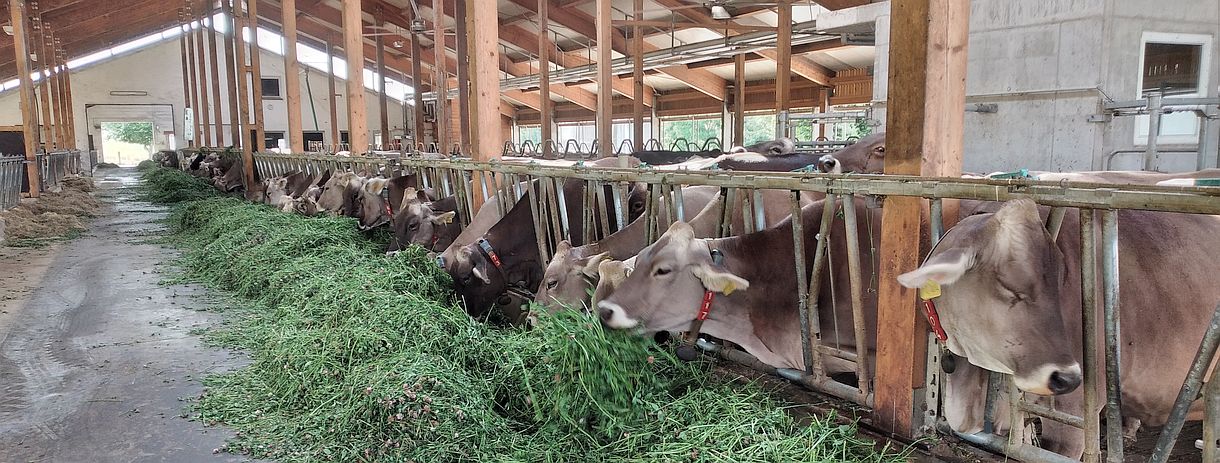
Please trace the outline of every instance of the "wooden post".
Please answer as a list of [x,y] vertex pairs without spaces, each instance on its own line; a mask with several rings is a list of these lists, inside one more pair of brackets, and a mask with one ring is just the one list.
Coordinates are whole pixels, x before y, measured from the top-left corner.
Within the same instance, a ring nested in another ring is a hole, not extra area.
[[[955,0],[892,0],[890,36],[902,39],[890,41],[890,56],[885,174],[894,174],[955,177],[960,176],[965,96],[965,77],[968,31],[969,3]],[[896,276],[917,269],[922,251],[921,202],[920,198],[892,197],[886,199],[883,213],[880,252],[878,334],[875,391],[874,423],[881,429],[901,436],[912,437],[919,426],[914,409],[916,390],[923,387],[928,327],[916,309],[916,292],[898,285]],[[945,225],[952,226],[957,210],[946,203],[944,211]]]
[[467,10],[469,6],[467,0],[455,0],[455,31],[457,54],[456,86],[458,90],[458,112],[459,140],[461,153],[473,156],[471,133],[472,98],[470,86],[471,82],[469,34],[469,27]]
[[38,95],[38,100],[41,111],[41,115],[39,128],[45,151],[52,151],[56,146],[52,131],[52,127],[54,119],[51,110],[51,99],[48,66],[51,61],[50,56],[47,52],[47,45],[43,27],[36,2],[30,2],[32,28],[31,33],[33,38],[32,45],[38,60],[34,70],[40,78],[37,85]]
[[53,36],[58,56],[58,62],[62,63],[62,88],[65,111],[64,125],[66,129],[66,133],[68,137],[65,148],[70,149],[74,149],[78,148],[75,127],[75,108],[71,82],[71,74],[67,62],[67,56],[58,37]]
[[190,100],[188,104],[192,113],[193,131],[192,147],[202,147],[207,143],[202,138],[202,129],[199,99],[198,71],[195,42],[195,34],[192,25],[194,18],[192,0],[187,0],[185,14],[186,20],[184,36],[186,41],[187,53],[186,57],[188,62],[189,72]]
[[[777,29],[776,89],[775,93],[777,114],[790,110],[791,59],[792,15],[792,6],[790,0],[779,0],[777,7],[778,20]],[[790,136],[787,126],[777,131],[776,138]]]
[[[411,84],[413,88],[413,138],[418,143],[424,143],[424,113],[422,93],[423,93],[423,74],[421,66],[422,56],[422,48],[420,42],[420,35],[412,31],[411,38],[412,42],[411,49],[411,71],[412,75],[411,80]],[[436,56],[436,61],[444,61],[444,53]],[[438,41],[443,44],[443,35]],[[388,122],[383,123],[388,129]],[[404,132],[405,130],[405,118],[404,120]]]
[[432,0],[432,6],[434,14],[433,22],[434,52],[435,60],[434,67],[436,76],[434,80],[433,89],[437,96],[436,103],[436,135],[438,151],[442,153],[447,152],[449,143],[449,106],[447,82],[448,76],[445,69],[446,55],[444,36],[444,15],[443,0]]
[[733,118],[733,135],[732,145],[737,146],[744,146],[745,104],[746,85],[745,74],[745,54],[738,54],[734,56],[735,84]]
[[282,8],[282,23],[284,43],[285,87],[286,93],[285,97],[287,114],[289,150],[293,153],[305,153],[305,148],[303,139],[301,101],[300,96],[300,68],[297,56],[296,0],[281,0]]
[[237,64],[236,55],[235,35],[240,34],[240,30],[236,23],[232,6],[228,0],[222,0],[221,7],[226,23],[228,33],[224,35],[224,42],[226,62],[226,77],[228,93],[228,105],[231,146],[238,147],[242,146],[242,123],[239,119],[238,105],[239,95],[237,88],[237,80],[239,75],[244,76]]
[[350,148],[352,155],[368,153],[368,136],[363,71],[364,67],[363,32],[363,21],[360,0],[343,0],[343,28],[347,70],[347,99]]
[[[390,131],[388,107],[388,97],[386,89],[385,43],[382,29],[377,31],[375,38],[376,85],[379,115],[379,131],[381,135],[381,150],[390,144]],[[414,52],[417,48],[417,38],[412,33],[412,67],[419,61],[419,54]],[[381,11],[379,6],[378,11],[377,24],[381,27],[385,24],[381,17]],[[419,85],[418,75],[413,71],[412,79],[417,87]]]
[[[644,135],[644,114],[645,108],[644,104],[643,57],[643,29],[639,26],[634,26],[632,34],[631,50],[633,65],[633,141],[635,150],[642,150],[645,142]],[[634,10],[634,20],[643,21],[643,0],[634,0],[633,6]]]
[[203,133],[201,140],[203,146],[207,146],[213,141],[211,129],[210,115],[208,109],[208,76],[209,72],[207,64],[204,33],[206,33],[206,28],[203,21],[204,16],[201,12],[197,11],[195,16],[199,26],[195,31],[195,38],[199,91],[199,103],[201,122]]
[[[330,113],[332,146],[337,146],[341,141],[339,119],[338,119],[337,96],[336,80],[334,72],[334,51],[331,43],[333,39],[327,41],[326,45],[327,63],[328,89],[328,100]],[[334,151],[338,151],[337,147]]]
[[[184,103],[183,106],[183,114],[193,108],[191,93],[192,86],[191,81],[189,57],[187,51],[187,34],[184,26],[187,22],[185,13],[183,9],[179,7],[178,12],[179,26],[179,40],[181,59]],[[187,140],[187,146],[194,146],[194,136]],[[186,127],[183,127],[185,141],[185,133]],[[179,117],[175,114],[175,118]],[[192,130],[196,129],[192,126]],[[194,121],[194,116],[191,120]]]
[[36,157],[38,146],[37,115],[34,108],[33,95],[33,85],[30,74],[29,50],[27,46],[28,36],[25,21],[26,16],[25,3],[21,0],[8,0],[13,31],[14,55],[20,86],[20,109],[22,114],[25,157],[28,162],[26,166],[30,197],[39,197],[40,187],[39,165]]
[[45,38],[47,45],[47,54],[52,72],[50,80],[51,97],[54,104],[53,113],[55,117],[54,122],[57,144],[61,149],[72,146],[72,135],[69,130],[71,126],[70,113],[70,105],[66,98],[66,90],[67,68],[65,60],[61,60],[59,51],[55,45],[55,38],[52,28],[44,22],[43,27],[46,33]]
[[611,63],[612,55],[612,0],[596,0],[596,37],[597,55],[596,64],[597,72],[595,81],[597,88],[596,135],[599,149],[597,154],[600,159],[613,155],[614,149],[612,136],[613,114],[613,101]]
[[207,35],[210,54],[211,86],[214,123],[215,127],[214,137],[216,147],[224,147],[224,128],[221,97],[220,93],[221,85],[219,61],[220,50],[217,44],[217,30],[215,22],[214,10],[209,8],[207,12],[209,28],[203,30]]
[[255,144],[253,148],[255,152],[265,149],[265,141],[264,108],[261,77],[261,49],[259,45],[258,28],[259,17],[257,8],[260,0],[248,0],[247,23],[251,33],[249,52],[252,96],[253,124],[255,132]]
[[538,58],[540,83],[539,90],[540,136],[543,159],[552,158],[553,152],[551,145],[548,141],[553,139],[552,129],[553,125],[553,106],[551,98],[549,73],[550,69],[550,54],[551,44],[549,38],[549,16],[548,7],[551,0],[538,0],[538,25],[539,29],[538,44],[539,54]]
[[242,31],[247,24],[242,0],[232,0],[233,20],[234,56],[237,87],[236,90],[238,106],[237,113],[240,135],[238,144],[242,147],[243,175],[246,186],[253,186],[255,182],[255,177],[253,153],[257,148],[250,140],[250,96],[246,55],[246,42]]
[[499,54],[498,13],[496,3],[482,0],[468,0],[467,6],[470,49],[471,84],[475,107],[471,108],[475,119],[471,125],[471,157],[476,161],[485,161],[497,156],[502,148],[499,73]]

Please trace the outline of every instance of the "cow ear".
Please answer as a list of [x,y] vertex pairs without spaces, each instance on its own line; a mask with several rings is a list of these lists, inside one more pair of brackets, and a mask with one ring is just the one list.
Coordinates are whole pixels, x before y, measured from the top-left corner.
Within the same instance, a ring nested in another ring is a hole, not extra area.
[[694,239],[694,229],[688,224],[681,221],[677,221],[670,226],[663,236],[669,236],[673,240],[689,241]]
[[966,271],[970,269],[974,260],[974,254],[966,249],[960,248],[953,248],[929,258],[922,266],[915,270],[901,275],[896,278],[901,285],[910,288],[920,288],[931,282],[943,285],[952,284],[962,277]]
[[432,222],[437,225],[442,225],[452,223],[455,216],[455,211],[449,211],[439,215],[433,216],[431,219]]
[[571,243],[567,240],[561,240],[557,245],[553,256],[555,260],[558,259],[565,258],[569,254],[572,249]]
[[385,186],[388,180],[381,178],[375,178],[366,182],[364,186],[365,190],[371,194],[380,195]]
[[725,272],[705,264],[702,264],[691,269],[694,275],[701,280],[704,287],[708,290],[728,295],[739,289],[744,290],[748,289],[749,285],[748,281],[731,273]]
[[727,152],[730,154],[743,153],[747,152],[746,148],[745,148],[741,146],[734,146]]
[[588,257],[585,264],[582,269],[582,273],[589,277],[597,277],[600,263],[608,259],[609,258],[608,253],[600,253],[595,255]]
[[404,193],[402,201],[402,206],[404,206],[411,203],[414,198],[415,200],[417,191],[414,187],[407,187]]

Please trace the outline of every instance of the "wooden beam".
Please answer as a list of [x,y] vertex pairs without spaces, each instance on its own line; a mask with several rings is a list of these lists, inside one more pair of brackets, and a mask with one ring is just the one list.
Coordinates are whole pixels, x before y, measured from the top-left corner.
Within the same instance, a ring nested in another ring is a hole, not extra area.
[[54,117],[54,135],[57,147],[64,148],[69,146],[69,134],[67,130],[68,125],[67,117],[68,109],[64,95],[64,80],[66,68],[63,62],[59,60],[59,54],[56,49],[54,41],[54,34],[49,24],[43,23],[44,33],[45,51],[48,61],[47,65],[51,72],[48,83],[53,107],[52,113]]
[[[659,28],[667,30],[677,30],[698,28],[705,29],[709,27],[708,25],[691,22],[676,22],[653,20],[613,20],[612,25],[619,27],[634,27],[639,26],[644,27]],[[729,22],[726,22],[719,25],[716,29],[723,30],[748,31],[776,31],[777,27],[738,24]]]
[[[635,150],[642,150],[645,143],[644,136],[644,95],[645,91],[643,80],[644,76],[643,69],[643,29],[639,26],[635,26],[632,33],[631,52],[633,67],[632,77],[634,94],[633,105],[633,146]],[[643,0],[633,0],[634,20],[643,20]]]
[[37,58],[37,63],[34,67],[34,72],[38,74],[39,80],[37,85],[38,97],[38,103],[41,110],[41,115],[39,127],[45,150],[50,151],[57,146],[52,132],[54,117],[52,116],[48,66],[50,61],[44,32],[37,6],[37,2],[29,2],[31,13],[31,45]]
[[[439,152],[447,152],[450,141],[448,120],[450,112],[447,87],[448,76],[446,72],[445,59],[443,59],[446,55],[444,41],[437,39],[433,41],[433,52],[437,57],[434,67],[435,74],[434,83],[434,88],[438,96],[435,104],[436,124],[436,130]],[[444,0],[432,0],[432,6],[434,15],[433,22],[433,37],[445,37],[445,32],[443,26],[444,15]],[[417,87],[415,91],[419,91]]]
[[[788,63],[786,69],[790,70],[790,74],[795,74],[823,86],[829,87],[833,86],[832,80],[834,76],[834,72],[805,56],[798,56],[787,53]],[[784,50],[778,47],[773,50],[761,50],[755,53],[772,60],[776,62],[778,68],[782,53],[778,50]]]
[[254,151],[264,150],[265,141],[264,108],[261,80],[261,50],[257,33],[258,23],[258,8],[260,0],[247,0],[248,8],[248,19],[247,24],[251,33],[249,53],[251,80],[251,92],[253,116],[253,125],[255,133],[255,140]]
[[[203,15],[200,7],[196,7],[193,15],[199,27],[194,30],[196,63],[199,98],[198,102],[200,111],[202,133],[201,146],[211,146],[212,141],[210,115],[208,111],[208,73],[204,34],[206,29],[203,22]],[[256,4],[255,0],[250,1]]]
[[78,148],[75,127],[75,108],[71,82],[71,73],[67,65],[68,56],[59,44],[60,40],[58,36],[53,35],[53,40],[56,44],[56,53],[58,53],[58,62],[63,63],[63,69],[61,73],[62,79],[62,88],[65,111],[64,125],[66,129],[68,137],[65,148],[74,149]]
[[[953,0],[893,0],[890,37],[903,37],[890,43],[890,55],[885,174],[960,176],[965,95],[966,50],[968,35],[969,2]],[[914,395],[924,384],[928,326],[917,313],[915,291],[901,286],[896,281],[897,275],[917,269],[921,254],[921,212],[926,207],[918,197],[889,197],[883,212],[879,262],[877,358],[875,380],[874,423],[884,431],[911,438],[919,425],[914,408]],[[945,204],[946,227],[951,225],[956,214]]]
[[230,8],[233,20],[234,56],[237,87],[236,98],[238,105],[236,115],[240,131],[238,142],[242,150],[244,185],[248,187],[253,186],[256,180],[255,175],[253,153],[257,148],[250,138],[251,128],[250,106],[249,67],[247,63],[247,43],[242,32],[248,21],[242,0],[225,0],[231,1]]
[[602,158],[609,157],[614,154],[614,145],[612,136],[613,116],[613,93],[605,90],[611,88],[612,33],[613,29],[611,22],[612,8],[611,0],[596,0],[597,74],[596,83],[599,90],[597,94],[598,101],[596,125],[596,139],[598,146],[598,157]]
[[[526,92],[521,90],[507,90],[503,92],[503,96],[521,105],[534,110],[542,112],[544,107],[541,95],[530,92]],[[544,129],[544,133],[548,133],[551,131]],[[548,138],[542,138],[544,141]],[[551,105],[545,105],[548,107]]]
[[502,150],[500,108],[498,26],[498,18],[497,5],[493,2],[478,0],[467,0],[467,25],[469,29],[471,80],[472,93],[475,105],[472,110],[475,122],[472,126],[471,156],[474,161],[484,161],[496,156]]
[[[384,35],[379,34],[374,36],[375,48],[375,88],[377,95],[379,122],[379,127],[382,149],[389,144],[389,135],[390,129],[388,111],[388,97],[385,92],[386,82],[385,47]],[[412,53],[413,68],[418,62],[418,53]],[[385,26],[379,17],[375,15],[375,24]],[[413,49],[419,44],[413,39],[412,44]],[[413,79],[417,80],[418,74],[412,72]]]
[[208,16],[208,23],[212,26],[202,31],[208,36],[208,42],[211,77],[211,88],[214,120],[215,128],[214,136],[215,146],[220,147],[225,146],[224,141],[224,126],[222,112],[222,104],[220,92],[221,86],[219,63],[219,56],[220,52],[217,43],[217,32],[214,22],[214,17],[209,9],[207,14]]
[[[787,112],[790,108],[791,64],[792,11],[791,0],[780,0],[777,4],[777,27],[778,25],[776,52],[776,104],[775,108],[777,113]],[[776,132],[776,138],[792,136],[786,126]]]
[[538,26],[541,32],[537,35],[539,43],[537,47],[540,79],[538,106],[533,108],[540,112],[540,139],[543,157],[548,159],[553,156],[552,144],[547,142],[553,139],[553,118],[550,81],[549,77],[551,58],[550,54],[552,46],[549,37],[549,17],[548,8],[550,0],[538,0],[537,4]]
[[202,128],[199,99],[199,80],[198,63],[195,42],[196,37],[192,25],[194,21],[194,8],[191,0],[187,0],[184,12],[185,18],[185,30],[184,35],[187,45],[187,57],[189,64],[190,101],[188,105],[192,115],[193,134],[191,146],[196,147],[203,147],[207,142],[202,139]]
[[[539,48],[542,39],[541,34],[535,34],[515,25],[501,25],[501,41],[522,49],[531,54],[541,56]],[[553,54],[553,50],[548,50],[549,61],[557,65],[572,67],[594,64],[592,60],[578,53],[565,53]],[[629,98],[635,98],[634,85],[631,79],[614,76],[612,80],[612,87],[615,92]],[[645,91],[643,95],[645,106],[651,107],[654,103],[654,91],[651,86],[645,85]]]
[[233,11],[228,0],[221,0],[221,9],[226,22],[226,28],[228,32],[224,35],[226,77],[228,104],[231,146],[238,147],[242,146],[242,123],[239,119],[238,102],[237,79],[240,71],[237,65],[235,50],[235,35],[238,30],[235,26]]
[[745,69],[745,54],[737,54],[734,58],[734,70],[735,80],[733,116],[733,130],[732,145],[737,146],[745,146],[744,134],[746,90]]
[[297,41],[296,0],[281,0],[282,31],[283,41],[283,55],[285,70],[285,96],[288,128],[286,137],[289,142],[288,146],[292,153],[301,153],[305,152],[302,127],[302,112],[300,96],[300,66],[297,55]]
[[[458,121],[460,150],[464,154],[471,155],[472,146],[470,121],[472,113],[471,94],[470,87],[471,79],[469,36],[468,9],[470,5],[467,0],[455,0],[455,48],[457,52],[456,85],[458,89]],[[478,198],[476,198],[476,205],[480,205]]]
[[[411,68],[412,77],[416,83],[412,97],[413,101],[412,113],[413,123],[413,128],[412,133],[416,143],[424,143],[424,104],[422,96],[422,83],[423,79],[422,66],[422,48],[419,34],[412,32],[412,51]],[[404,132],[405,130],[405,120],[404,122]]]
[[369,148],[363,72],[364,68],[363,29],[363,21],[360,0],[343,0],[343,19],[344,39],[347,69],[347,100],[350,149],[353,154],[362,154],[367,153]]
[[326,53],[328,57],[326,66],[328,79],[328,104],[330,113],[331,129],[331,144],[335,146],[339,145],[341,141],[340,127],[338,116],[336,78],[334,72],[334,53],[330,39],[326,43]]
[[9,0],[8,4],[13,32],[15,61],[17,65],[20,88],[20,109],[22,114],[25,157],[28,162],[26,168],[30,197],[39,197],[40,187],[39,165],[36,157],[38,146],[37,117],[34,107],[33,96],[33,85],[30,76],[29,50],[27,46],[28,31],[25,21],[26,16],[25,3],[21,0]]

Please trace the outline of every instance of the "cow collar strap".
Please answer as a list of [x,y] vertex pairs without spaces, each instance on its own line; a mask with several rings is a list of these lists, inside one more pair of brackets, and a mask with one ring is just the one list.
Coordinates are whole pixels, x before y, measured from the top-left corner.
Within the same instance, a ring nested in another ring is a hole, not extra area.
[[488,240],[480,238],[477,242],[479,248],[490,260],[494,267],[503,272],[502,261]]
[[[714,292],[705,288],[705,291],[695,318],[691,323],[690,327],[687,332],[686,342],[692,343],[696,340],[701,329],[703,323],[709,316],[715,296]],[[709,248],[709,252],[714,265],[719,266],[723,264],[724,257],[721,251],[717,249]]]
[[[947,341],[948,337],[940,321],[935,302],[934,300],[942,294],[940,284],[934,280],[929,280],[918,289],[918,293],[924,314],[934,334],[942,345]],[[948,233],[946,230],[931,249],[921,265],[925,264]]]

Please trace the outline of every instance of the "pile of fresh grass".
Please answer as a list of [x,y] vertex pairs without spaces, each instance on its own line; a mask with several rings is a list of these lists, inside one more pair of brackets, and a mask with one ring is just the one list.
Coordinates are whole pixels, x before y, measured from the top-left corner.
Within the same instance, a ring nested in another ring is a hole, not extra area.
[[138,199],[158,204],[169,204],[218,197],[221,193],[207,180],[192,176],[177,169],[161,168],[153,168],[141,172],[142,186]]
[[[604,329],[592,318],[571,312],[543,318],[533,330],[500,329],[470,318],[454,302],[448,278],[417,246],[392,258],[380,254],[384,244],[365,238],[350,219],[301,217],[227,197],[180,203],[170,216],[171,242],[182,248],[185,278],[233,293],[245,306],[225,326],[207,334],[212,341],[249,352],[253,363],[238,371],[209,377],[196,409],[201,420],[233,426],[240,432],[225,450],[286,461],[895,461],[899,455],[877,452],[871,443],[856,437],[854,428],[818,418],[804,426],[755,387],[715,380],[703,366],[681,362],[646,339]],[[175,183],[163,180],[146,183],[146,190]],[[148,196],[161,197],[165,192],[145,191]]]

